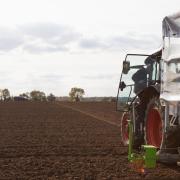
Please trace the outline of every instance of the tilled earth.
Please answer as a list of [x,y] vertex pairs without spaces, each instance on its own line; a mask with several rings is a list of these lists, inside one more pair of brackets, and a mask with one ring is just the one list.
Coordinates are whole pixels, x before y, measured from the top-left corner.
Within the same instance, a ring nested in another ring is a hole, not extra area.
[[[127,160],[127,149],[122,146],[120,139],[120,128],[118,125],[117,113],[111,109],[115,108],[113,103],[102,103],[98,106],[96,103],[80,104],[73,104],[73,109],[68,107],[72,104],[63,103],[18,102],[0,103],[0,179],[72,179],[76,180],[83,179],[87,180],[102,179],[144,179],[176,179],[180,178],[180,170],[178,166],[170,167],[160,164],[158,164],[156,169],[148,170],[143,174],[141,174],[132,169]],[[113,124],[107,122],[112,120]],[[101,107],[108,107],[106,110]]]
[[86,113],[89,115],[97,117],[99,119],[111,122],[114,124],[121,125],[119,124],[121,117],[121,116],[120,112],[116,111],[116,103],[114,102],[73,102],[59,102],[59,104],[69,107],[70,107],[74,110],[77,110],[81,112]]

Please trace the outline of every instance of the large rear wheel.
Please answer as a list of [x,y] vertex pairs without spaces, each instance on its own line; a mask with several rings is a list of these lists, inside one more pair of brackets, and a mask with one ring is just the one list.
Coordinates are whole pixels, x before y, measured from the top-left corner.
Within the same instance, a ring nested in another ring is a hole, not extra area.
[[161,108],[160,103],[158,98],[153,98],[149,103],[147,107],[147,108],[145,116],[145,140],[146,144],[156,146],[154,147],[160,148],[162,144],[163,138],[163,132],[164,134],[163,128],[163,124]]
[[121,119],[121,138],[122,142],[126,147],[129,143],[129,134],[128,127],[129,113],[128,112],[124,112]]

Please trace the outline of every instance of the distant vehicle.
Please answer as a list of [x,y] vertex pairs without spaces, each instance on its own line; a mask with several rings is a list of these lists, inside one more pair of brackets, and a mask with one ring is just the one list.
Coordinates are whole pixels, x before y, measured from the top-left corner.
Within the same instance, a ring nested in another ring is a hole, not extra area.
[[163,33],[163,45],[161,49],[151,55],[141,54],[127,54],[123,63],[123,67],[121,75],[117,97],[117,110],[124,112],[121,119],[121,133],[122,141],[126,146],[128,143],[128,120],[132,121],[133,127],[133,145],[134,149],[139,149],[144,144],[153,145],[159,149],[158,154],[159,160],[163,162],[172,163],[180,161],[180,13],[170,16],[164,18],[162,23]]
[[27,101],[30,100],[24,97],[18,96],[16,96],[12,98],[14,99],[12,100],[17,101]]

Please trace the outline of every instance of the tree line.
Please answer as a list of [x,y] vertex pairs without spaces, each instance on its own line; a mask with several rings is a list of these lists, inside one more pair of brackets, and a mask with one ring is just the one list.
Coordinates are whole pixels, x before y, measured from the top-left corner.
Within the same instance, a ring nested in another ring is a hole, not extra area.
[[24,101],[28,100],[37,101],[55,101],[56,99],[55,94],[54,96],[51,92],[50,94],[46,96],[46,94],[42,91],[37,90],[33,90],[33,91],[20,94],[18,95],[20,96],[14,96],[14,97],[10,95],[10,91],[7,89],[0,89],[0,100],[3,101],[8,101],[12,100],[19,101]]
[[[13,98],[10,94],[10,91],[6,88],[4,89],[0,89],[0,100],[3,101],[8,101],[12,100],[17,101],[24,101],[28,100],[35,101],[54,101],[56,100],[56,96],[54,94],[50,93],[50,94],[46,96],[46,94],[42,91],[36,90],[32,90],[34,91],[19,94],[19,96],[14,96]],[[72,87],[69,93],[70,100],[73,101],[77,102],[80,101],[85,93],[84,89],[76,87]]]
[[83,97],[85,93],[84,89],[76,87],[74,87],[70,89],[69,96],[64,96],[67,98],[63,99],[63,97],[56,97],[54,94],[50,93],[50,94],[46,96],[46,95],[43,91],[35,90],[34,90],[30,92],[22,93],[17,96],[12,97],[10,94],[10,91],[7,89],[0,89],[0,101],[8,101],[12,100],[17,101],[52,101],[50,102],[58,100],[59,102],[59,98],[62,98],[64,102],[65,101],[71,101],[75,102],[82,101],[107,101],[116,102],[116,97],[87,97],[84,99]]

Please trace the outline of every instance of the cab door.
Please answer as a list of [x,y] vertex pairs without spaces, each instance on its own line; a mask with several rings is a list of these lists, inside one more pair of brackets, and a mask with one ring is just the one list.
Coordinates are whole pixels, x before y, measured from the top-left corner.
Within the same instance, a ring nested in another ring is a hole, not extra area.
[[124,112],[128,111],[131,104],[133,100],[136,96],[137,95],[134,91],[134,82],[132,78],[132,77],[137,71],[146,66],[144,62],[149,56],[150,55],[138,54],[127,54],[124,61],[123,62],[123,66],[118,89],[117,98],[117,110],[120,111]]

